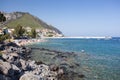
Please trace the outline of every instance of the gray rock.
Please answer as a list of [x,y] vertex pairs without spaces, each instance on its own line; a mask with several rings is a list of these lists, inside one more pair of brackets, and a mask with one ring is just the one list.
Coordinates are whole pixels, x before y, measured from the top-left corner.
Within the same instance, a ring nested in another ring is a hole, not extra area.
[[59,75],[62,75],[64,73],[63,69],[59,69],[58,72]]
[[32,73],[36,75],[40,75],[42,71],[37,68],[38,69],[33,70]]
[[23,70],[27,70],[28,65],[26,61],[22,59],[18,60],[20,61],[21,66]]
[[20,56],[16,53],[11,53],[10,55],[14,57],[18,57]]
[[31,52],[31,49],[27,47],[23,47],[25,46],[18,48],[18,52],[22,54],[23,54],[26,53],[24,54]]
[[56,65],[53,64],[49,66],[50,70],[53,71],[58,71],[59,67]]
[[4,75],[0,74],[0,80],[13,80],[11,78]]
[[4,46],[4,42],[2,45],[0,42],[0,50],[4,50],[5,49]]
[[55,77],[47,77],[47,79],[45,80],[59,80]]
[[16,47],[8,46],[10,47],[6,49],[7,53],[12,53],[18,50],[17,49]]
[[22,67],[22,65],[20,61],[20,59],[18,59],[14,61],[13,64],[20,68]]
[[12,67],[10,63],[6,62],[0,61],[0,72],[2,72],[2,74],[12,76],[14,75],[14,70],[13,72]]
[[21,76],[19,80],[44,80],[46,79],[42,79],[39,75],[35,75],[31,73],[25,73],[25,74]]
[[24,54],[25,53],[25,49],[24,49],[21,47],[17,49],[17,53]]
[[52,77],[56,77],[57,76],[57,72],[51,71],[50,71],[47,76]]
[[12,68],[14,71],[14,73],[20,73],[21,71],[17,66],[12,64]]
[[7,53],[5,54],[6,53],[2,54],[2,58],[11,63],[15,63],[13,62],[16,61],[18,58],[19,60],[19,55],[16,53]]
[[2,58],[6,60],[10,59],[9,58],[9,55],[4,53],[3,55],[2,53]]
[[39,64],[39,69],[41,69],[41,73],[40,76],[43,77],[48,76],[50,72],[49,66],[45,65],[46,64],[41,64],[40,66]]
[[30,53],[31,52],[31,48],[26,47],[26,53]]
[[35,68],[33,67],[37,67],[35,65],[35,61],[33,60],[34,61],[30,60],[28,62],[29,66]]

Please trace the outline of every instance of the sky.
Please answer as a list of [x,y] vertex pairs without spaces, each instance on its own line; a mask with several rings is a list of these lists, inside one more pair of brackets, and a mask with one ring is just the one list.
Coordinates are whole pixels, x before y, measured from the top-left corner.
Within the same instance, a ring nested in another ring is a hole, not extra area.
[[116,36],[114,37],[119,36],[120,38],[120,0],[1,0],[0,3],[0,11],[11,12],[19,11],[24,12],[28,12],[33,15],[38,17],[47,23],[52,25],[59,29],[61,31],[62,31],[65,36]]

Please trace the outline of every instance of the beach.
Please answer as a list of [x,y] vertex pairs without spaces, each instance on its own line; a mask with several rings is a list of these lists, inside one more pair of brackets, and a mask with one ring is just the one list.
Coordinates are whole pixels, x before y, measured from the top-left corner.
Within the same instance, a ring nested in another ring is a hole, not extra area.
[[13,40],[13,42],[20,46],[23,46],[32,44],[41,42],[45,42],[47,40],[43,39],[17,39]]

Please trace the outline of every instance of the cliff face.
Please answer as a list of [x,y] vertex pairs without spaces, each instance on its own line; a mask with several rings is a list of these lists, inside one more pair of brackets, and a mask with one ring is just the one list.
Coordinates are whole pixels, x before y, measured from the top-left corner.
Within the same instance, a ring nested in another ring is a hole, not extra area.
[[25,13],[19,12],[8,13],[4,13],[3,11],[3,13],[7,20],[13,20],[23,16]]
[[[30,27],[31,29],[33,27],[37,29],[38,32],[39,30],[41,34],[42,33],[43,36],[52,37],[52,36],[55,37],[59,37],[63,36],[62,32],[56,28],[51,25],[49,25],[40,19],[26,12],[18,12],[8,13],[2,12],[6,18],[6,22],[2,23],[5,25],[0,25],[0,27],[4,27],[4,26],[9,28],[13,28],[17,26],[19,24],[25,27],[26,28]],[[42,32],[45,31],[47,32]]]

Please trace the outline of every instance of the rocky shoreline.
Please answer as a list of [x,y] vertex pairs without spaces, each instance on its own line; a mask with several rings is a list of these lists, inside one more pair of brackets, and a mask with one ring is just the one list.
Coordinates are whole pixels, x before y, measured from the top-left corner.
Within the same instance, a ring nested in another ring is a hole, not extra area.
[[63,70],[62,69],[58,69],[56,66],[52,65],[53,66],[47,66],[49,65],[39,63],[32,60],[30,60],[28,56],[31,51],[31,49],[23,46],[22,47],[16,46],[18,45],[14,46],[13,45],[13,44],[16,45],[13,43],[11,43],[11,46],[8,46],[9,42],[6,46],[5,44],[5,48],[4,53],[1,54],[0,63],[0,80],[57,80],[57,75],[62,74],[63,74]]
[[[67,64],[62,63],[61,66],[55,64],[48,64],[50,65],[43,63],[45,62],[39,61],[35,61],[30,59],[30,54],[32,50],[33,49],[23,46],[19,46],[14,43],[8,43],[6,44],[0,44],[0,49],[2,50],[0,58],[0,80],[82,80],[85,76],[83,74],[79,73],[76,73],[73,71],[65,68],[68,68],[63,66],[62,65],[65,65],[71,67],[72,70],[75,67]],[[66,60],[68,55],[69,54],[70,57],[70,55],[75,56],[77,56],[73,53],[66,53],[61,52],[53,50],[46,49],[42,48],[39,48],[40,51],[46,51],[50,52],[45,54],[45,55],[49,54],[50,55],[55,55],[57,56],[53,59],[60,58],[64,60]],[[74,76],[77,76],[78,78],[79,79],[74,79]],[[79,66],[79,64],[74,64],[77,66]],[[52,51],[52,54],[51,53]]]
[[48,65],[52,65],[53,64],[57,66],[61,69],[63,69],[63,73],[62,76],[58,77],[58,80],[85,80],[86,77],[83,72],[82,67],[79,60],[77,60],[78,56],[78,53],[72,52],[65,52],[56,50],[52,50],[44,48],[40,48],[32,46],[31,45],[32,53],[31,55],[30,55],[32,59],[33,60],[38,61],[42,63],[44,62],[45,63]]

